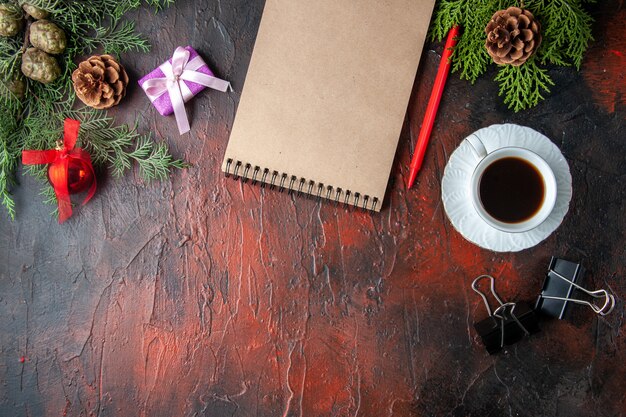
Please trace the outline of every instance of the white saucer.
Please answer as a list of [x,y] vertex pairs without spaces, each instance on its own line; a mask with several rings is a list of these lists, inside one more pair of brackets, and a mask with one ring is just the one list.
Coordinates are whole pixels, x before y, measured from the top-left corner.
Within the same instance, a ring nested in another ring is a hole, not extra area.
[[472,150],[467,140],[463,140],[451,156],[446,166],[442,182],[442,198],[447,216],[454,227],[463,237],[481,247],[499,252],[514,252],[535,246],[555,231],[562,222],[568,210],[572,194],[572,180],[568,163],[558,148],[545,136],[530,128],[512,124],[488,126],[473,133],[479,137],[489,152],[502,147],[513,146],[526,148],[538,154],[549,164],[555,174],[557,185],[557,197],[554,209],[544,222],[530,231],[519,233],[504,232],[494,228],[485,222],[478,214],[474,208],[471,200],[469,183],[473,172],[479,161]]

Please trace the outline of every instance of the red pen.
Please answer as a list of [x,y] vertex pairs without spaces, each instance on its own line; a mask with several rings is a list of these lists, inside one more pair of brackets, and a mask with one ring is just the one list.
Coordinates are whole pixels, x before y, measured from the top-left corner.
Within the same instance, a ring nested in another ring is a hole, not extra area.
[[410,166],[410,171],[407,183],[407,188],[411,188],[422,165],[428,143],[432,130],[443,91],[450,68],[450,58],[452,50],[456,44],[460,29],[459,26],[454,26],[449,31],[435,81],[427,107],[425,115],[417,141],[415,151]]

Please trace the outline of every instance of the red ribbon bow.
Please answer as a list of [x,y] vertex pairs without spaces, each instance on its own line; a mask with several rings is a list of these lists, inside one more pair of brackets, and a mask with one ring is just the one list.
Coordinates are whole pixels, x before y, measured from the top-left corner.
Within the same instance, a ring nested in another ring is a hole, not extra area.
[[91,174],[94,179],[82,204],[83,206],[94,196],[96,189],[96,183],[91,158],[88,152],[80,148],[75,148],[76,143],[80,126],[80,121],[69,119],[65,119],[64,128],[64,132],[63,147],[53,150],[35,151],[37,150],[24,150],[22,153],[22,164],[27,165],[51,164],[60,168],[54,171],[54,175],[50,175],[51,182],[55,192],[58,201],[59,217],[59,223],[66,221],[72,214],[72,207],[68,185],[70,160],[75,159],[83,162],[85,167],[91,171]]

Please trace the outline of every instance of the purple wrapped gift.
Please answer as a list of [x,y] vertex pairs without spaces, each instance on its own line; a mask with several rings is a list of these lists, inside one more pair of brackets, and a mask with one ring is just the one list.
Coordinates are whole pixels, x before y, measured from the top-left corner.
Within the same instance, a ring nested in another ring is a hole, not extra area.
[[139,84],[146,93],[157,110],[161,115],[165,116],[175,113],[180,133],[185,133],[189,131],[189,125],[184,104],[207,87],[224,92],[230,88],[230,84],[226,81],[216,78],[206,63],[191,46],[177,48],[172,58],[161,65],[140,80]]

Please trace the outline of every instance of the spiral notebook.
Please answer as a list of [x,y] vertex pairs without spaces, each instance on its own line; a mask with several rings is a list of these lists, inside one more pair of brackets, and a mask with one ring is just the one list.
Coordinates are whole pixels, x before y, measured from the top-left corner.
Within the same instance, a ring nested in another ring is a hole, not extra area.
[[435,0],[267,0],[265,6],[242,95],[222,166],[226,174],[253,183],[269,184],[272,188],[293,190],[376,211],[380,210],[418,66]]

